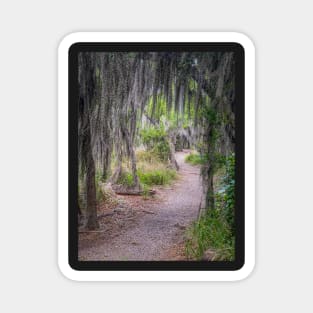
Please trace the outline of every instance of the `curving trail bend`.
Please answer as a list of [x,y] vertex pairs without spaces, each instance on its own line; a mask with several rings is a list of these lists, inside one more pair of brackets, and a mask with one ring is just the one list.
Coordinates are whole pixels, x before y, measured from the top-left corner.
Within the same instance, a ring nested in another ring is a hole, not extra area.
[[184,159],[189,152],[184,151],[176,153],[176,158],[180,167],[179,174],[179,179],[169,187],[165,187],[155,188],[157,192],[157,196],[153,199],[145,200],[139,196],[126,196],[120,197],[132,208],[126,213],[118,212],[112,216],[107,216],[103,222],[104,230],[107,224],[107,231],[86,235],[80,235],[79,244],[79,260],[142,260],[146,261],[151,260],[183,260],[186,258],[184,254],[184,235],[186,227],[197,218],[201,194],[201,189],[200,168],[184,162]]

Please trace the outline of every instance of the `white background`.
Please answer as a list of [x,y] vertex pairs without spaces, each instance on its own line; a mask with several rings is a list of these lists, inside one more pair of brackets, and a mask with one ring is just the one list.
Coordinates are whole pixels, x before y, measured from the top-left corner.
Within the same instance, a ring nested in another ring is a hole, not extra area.
[[[1,55],[0,60],[0,192],[1,225],[0,230],[0,263],[1,295],[0,308],[2,312],[173,312],[210,311],[221,312],[238,311],[243,312],[312,311],[311,295],[312,263],[312,223],[313,219],[312,190],[313,165],[312,156],[313,112],[312,93],[313,53],[312,30],[312,9],[309,1],[196,1],[104,1],[2,1],[0,9]],[[57,268],[57,199],[56,195],[57,119],[57,46],[63,36],[74,31],[238,31],[247,34],[255,43],[257,55],[257,245],[256,267],[252,275],[244,281],[231,283],[77,283],[65,279]]]

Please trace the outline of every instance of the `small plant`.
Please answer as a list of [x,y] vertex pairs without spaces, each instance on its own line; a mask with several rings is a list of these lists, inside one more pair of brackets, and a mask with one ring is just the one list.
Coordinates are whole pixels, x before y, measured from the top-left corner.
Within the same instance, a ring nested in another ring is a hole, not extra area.
[[185,161],[193,165],[201,165],[206,163],[208,158],[207,159],[207,155],[201,155],[197,153],[192,153],[187,156],[186,155]]
[[134,185],[134,181],[133,176],[132,174],[126,171],[124,171],[120,176],[117,182],[117,183],[127,187],[132,187]]
[[[138,178],[141,185],[143,189],[143,191],[149,187],[155,185],[166,185],[176,178],[177,175],[175,170],[170,169],[166,168],[163,164],[160,163],[152,164],[148,166],[144,163],[140,163],[141,167],[137,171]],[[124,170],[121,175],[117,183],[126,187],[132,187],[134,183],[133,176],[129,171]]]
[[103,179],[102,175],[100,171],[96,171],[95,177],[96,191],[96,198],[98,203],[103,201],[105,200],[105,196],[102,191],[100,186],[103,181]]
[[157,185],[164,185],[169,184],[172,180],[176,178],[176,171],[171,169],[163,168],[147,171],[138,170],[138,176],[141,183],[148,186]]
[[144,199],[148,199],[150,195],[150,190],[148,185],[144,184],[142,184],[143,192],[143,197]]
[[202,217],[189,228],[187,233],[186,250],[187,255],[192,258],[201,259],[206,250],[210,249],[215,252],[211,261],[229,261],[234,260],[234,247],[235,241],[228,224],[220,215],[218,211],[214,209],[215,210],[210,210]]
[[145,150],[139,150],[137,151],[136,152],[136,158],[138,163],[153,163],[160,162],[160,160],[157,155],[150,150],[149,151]]
[[235,158],[234,154],[232,154],[226,158],[225,164],[226,172],[225,176],[223,177],[223,181],[224,188],[219,192],[221,198],[220,202],[223,209],[223,213],[233,233],[235,230],[235,222],[234,218],[235,212],[234,213],[235,207]]
[[158,128],[154,127],[150,127],[150,128],[143,129],[140,134],[141,134],[141,139],[147,150],[157,157],[160,161],[165,162],[169,161],[170,155],[170,148],[166,132],[163,126]]
[[188,229],[186,245],[186,252],[189,257],[200,259],[202,258],[206,250],[211,249],[214,253],[212,260],[234,260],[235,250],[235,182],[235,158],[234,154],[229,155],[231,156],[216,158],[219,162],[218,167],[223,167],[224,174],[221,180],[221,186],[214,196],[215,200],[215,208],[211,209]]

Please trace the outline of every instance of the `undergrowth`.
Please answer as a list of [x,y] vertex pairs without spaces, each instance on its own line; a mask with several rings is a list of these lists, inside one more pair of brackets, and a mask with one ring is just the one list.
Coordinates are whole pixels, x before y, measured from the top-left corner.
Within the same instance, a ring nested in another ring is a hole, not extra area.
[[134,179],[133,181],[133,176],[130,172],[126,171],[123,171],[120,176],[117,182],[117,183],[128,187],[132,187],[134,183],[133,184]]
[[159,185],[166,185],[171,183],[175,179],[177,175],[175,170],[168,168],[165,162],[160,158],[158,154],[152,151],[147,151],[143,150],[137,152],[136,155],[138,162],[138,169],[137,173],[139,178],[140,183],[148,186]]
[[205,155],[201,155],[197,153],[192,153],[187,156],[186,155],[185,161],[193,165],[200,165],[205,164],[207,160],[207,156]]
[[171,169],[161,168],[145,172],[139,169],[138,172],[138,176],[141,183],[149,186],[158,185],[165,185],[169,184],[172,180],[176,178],[176,171]]
[[187,233],[186,252],[189,257],[200,259],[209,248],[214,254],[211,261],[222,261],[220,260],[229,261],[234,260],[234,249],[235,241],[229,226],[216,209],[209,211],[189,228]]
[[209,210],[197,221],[193,223],[191,227],[187,230],[186,253],[191,258],[202,259],[206,251],[209,250],[213,255],[211,258],[212,261],[232,261],[235,257],[235,222],[234,218],[235,202],[235,158],[233,154],[224,159],[224,172],[219,189],[215,193],[215,208]]
[[147,152],[153,155],[161,161],[167,163],[170,158],[170,147],[166,132],[163,125],[161,127],[155,128],[157,127],[152,127],[144,129],[140,132],[142,142],[146,148],[146,152]]
[[[172,169],[167,167],[160,159],[156,154],[151,151],[140,150],[136,152],[137,164],[137,173],[139,180],[145,194],[145,190],[148,192],[149,187],[156,185],[167,185],[171,183],[177,176],[176,171]],[[129,187],[133,186],[133,176],[130,170],[126,168],[122,173],[117,183]]]

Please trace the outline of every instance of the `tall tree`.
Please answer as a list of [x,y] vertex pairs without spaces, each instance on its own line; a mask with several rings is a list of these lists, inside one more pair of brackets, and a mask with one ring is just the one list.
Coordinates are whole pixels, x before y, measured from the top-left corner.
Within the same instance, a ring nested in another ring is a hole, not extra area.
[[[175,167],[174,148],[176,139],[182,132],[182,121],[187,113],[189,121],[188,126],[193,139],[197,139],[202,153],[208,155],[208,162],[204,164],[202,172],[204,192],[203,208],[214,208],[213,176],[217,153],[228,154],[234,147],[234,59],[232,53],[202,52],[153,52],[141,53],[119,52],[100,52],[94,53],[86,52],[79,54],[79,140],[81,169],[85,173],[86,181],[88,228],[96,228],[96,197],[95,178],[96,164],[102,170],[103,179],[107,177],[110,171],[110,161],[113,152],[117,162],[116,172],[112,175],[111,180],[116,182],[122,174],[122,160],[127,157],[131,162],[131,168],[134,180],[134,187],[139,189],[135,151],[135,144],[137,133],[137,125],[144,115],[147,120],[156,125],[160,123],[160,103],[166,102],[166,113],[168,118],[174,113],[176,117],[175,127],[167,128],[170,141],[171,161]],[[149,103],[152,107],[149,113],[146,109]]]
[[78,128],[79,132],[78,141],[82,171],[85,173],[85,185],[87,196],[87,217],[86,228],[92,230],[99,227],[97,219],[96,185],[95,184],[95,164],[92,149],[91,122],[91,117],[95,101],[96,82],[95,78],[95,61],[93,55],[88,53],[80,53],[78,61],[79,67],[79,75],[78,79],[79,87],[79,107],[78,111],[79,119],[79,126]]

